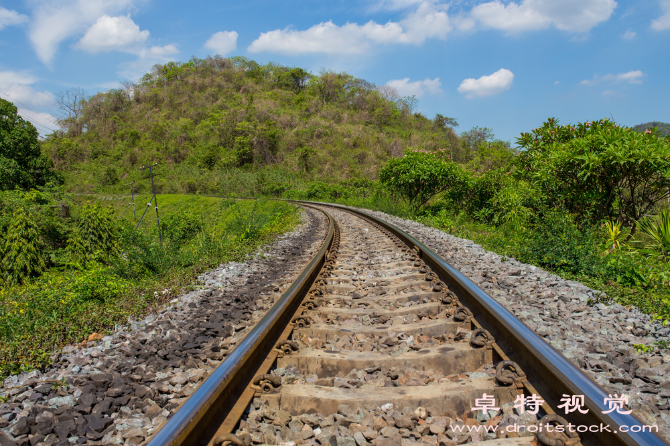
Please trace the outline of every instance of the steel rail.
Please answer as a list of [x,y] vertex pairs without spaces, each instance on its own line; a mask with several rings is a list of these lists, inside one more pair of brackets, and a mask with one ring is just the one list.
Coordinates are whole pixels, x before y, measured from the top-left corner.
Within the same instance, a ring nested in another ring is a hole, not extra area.
[[[642,432],[644,424],[636,416],[615,412],[607,414],[602,412],[612,409],[604,402],[610,395],[601,387],[516,317],[459,271],[440,256],[416,239],[392,224],[354,208],[337,204],[302,201],[296,203],[325,206],[341,209],[370,220],[390,231],[407,244],[419,248],[421,259],[437,274],[472,312],[480,323],[493,334],[497,342],[508,349],[507,354],[524,369],[529,380],[537,389],[551,389],[551,392],[542,391],[543,396],[553,396],[553,400],[548,401],[554,408],[559,404],[562,395],[583,395],[589,413],[583,414],[577,410],[564,416],[574,426],[581,425],[591,427],[609,426],[610,432],[580,432],[580,436],[584,444],[646,446],[659,446],[668,444],[653,432]],[[631,429],[640,429],[640,432],[630,432]],[[623,432],[622,427],[628,428],[628,432]]]
[[327,252],[332,243],[334,235],[334,219],[321,209],[328,219],[329,227],[322,246],[299,276],[271,308],[177,411],[153,436],[147,444],[151,446],[207,444],[213,437],[217,429],[234,403],[251,382],[255,375],[255,371],[274,347],[278,336],[289,322],[299,304],[308,291],[324,263]]

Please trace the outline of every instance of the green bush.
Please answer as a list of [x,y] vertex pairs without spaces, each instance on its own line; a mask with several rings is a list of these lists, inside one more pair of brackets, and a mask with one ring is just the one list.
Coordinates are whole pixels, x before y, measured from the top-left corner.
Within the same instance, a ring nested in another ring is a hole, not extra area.
[[493,220],[493,224],[506,224],[521,225],[531,220],[534,216],[534,210],[540,202],[540,192],[528,183],[523,181],[509,181],[504,183],[500,189],[495,192],[489,203],[494,215]]
[[670,141],[659,137],[652,132],[643,134],[626,127],[620,127],[607,119],[573,125],[558,125],[558,120],[552,118],[530,133],[523,133],[516,141],[525,150],[517,156],[515,174],[520,178],[537,185],[545,196],[547,205],[562,209],[576,216],[580,225],[597,224],[603,220],[616,219],[634,231],[637,222],[667,197],[670,186]]
[[89,300],[98,300],[103,302],[119,298],[130,290],[130,284],[116,276],[111,268],[96,262],[91,262],[80,274],[76,275],[72,283],[70,290],[78,299]]
[[7,285],[20,284],[29,278],[40,275],[46,268],[43,258],[43,245],[40,238],[37,226],[27,212],[20,206],[12,215],[11,221],[1,254],[2,258],[1,266],[2,274]]
[[498,171],[491,172],[490,171],[480,175],[475,175],[467,172],[463,177],[463,181],[457,183],[455,187],[450,188],[444,195],[455,204],[460,209],[465,210],[468,214],[472,215],[484,208],[500,187],[503,178]]
[[520,250],[523,261],[550,269],[554,271],[563,271],[578,274],[595,275],[601,271],[602,261],[598,253],[599,239],[594,230],[581,230],[575,223],[573,218],[565,212],[550,210],[540,217],[535,227],[527,233],[526,243],[521,246]]
[[204,228],[201,217],[199,218],[190,212],[182,212],[184,213],[170,214],[164,217],[161,221],[161,227],[163,236],[167,239],[177,243],[183,243],[191,239]]
[[107,167],[104,171],[100,180],[102,186],[112,186],[118,184],[120,180],[117,172],[115,168],[111,167]]
[[119,242],[120,226],[117,219],[114,219],[112,208],[104,208],[97,203],[93,204],[87,203],[82,208],[79,216],[68,240],[67,250],[73,261],[85,263],[90,259],[97,259],[106,260],[120,253],[120,246]]
[[614,251],[606,256],[604,260],[605,264],[605,270],[602,276],[608,279],[627,286],[647,287],[651,285],[652,281],[650,276],[644,267],[629,253],[624,253],[620,251]]
[[343,188],[337,185],[324,183],[325,182],[311,182],[305,192],[307,199],[312,200],[336,200],[344,195],[344,191]]
[[[512,183],[512,179],[505,170],[498,169],[484,172],[480,174],[464,171],[461,177],[461,181],[454,182],[446,192],[445,197],[452,202],[455,207],[466,212],[480,222],[494,223],[496,215],[500,214],[502,218],[508,211],[502,207],[505,200],[513,201],[515,197],[506,197],[500,194],[504,190],[509,194],[516,192]],[[491,202],[498,196],[496,206]],[[521,202],[514,205],[523,205]]]
[[415,210],[425,205],[431,197],[445,190],[458,188],[463,181],[463,173],[461,168],[454,163],[442,159],[439,154],[425,152],[409,151],[401,158],[392,158],[382,169],[380,175],[380,182],[393,193],[397,194],[410,204]]
[[645,217],[637,223],[641,233],[645,236],[645,240],[643,241],[644,247],[647,251],[660,256],[665,260],[670,254],[670,211],[666,210],[662,210],[659,215],[654,218]]
[[[132,221],[114,219],[110,209],[90,204],[75,208],[76,220],[66,220],[76,231],[82,253],[90,253],[85,261],[46,270],[41,276],[25,280],[20,284],[0,286],[0,376],[49,365],[56,351],[64,345],[80,341],[94,331],[101,332],[128,321],[128,317],[139,317],[171,298],[170,292],[192,284],[195,277],[207,269],[227,261],[242,261],[271,237],[292,228],[297,222],[296,208],[285,202],[262,200],[257,201],[178,196],[163,196],[161,202],[161,211],[168,223],[170,236],[187,242],[177,243],[169,239],[160,244],[155,220],[136,230]],[[17,217],[12,217],[8,240],[20,239],[20,243],[40,241],[40,228],[32,223],[33,218],[22,207],[22,195],[0,195],[0,216],[7,205],[16,207]],[[15,267],[25,263],[27,250],[23,249],[21,259],[9,263]],[[123,209],[127,202],[119,200],[112,203]],[[30,269],[22,268],[23,276],[30,276]],[[112,254],[101,260],[103,249]],[[199,223],[202,228],[194,232]],[[43,205],[45,212],[51,208]]]

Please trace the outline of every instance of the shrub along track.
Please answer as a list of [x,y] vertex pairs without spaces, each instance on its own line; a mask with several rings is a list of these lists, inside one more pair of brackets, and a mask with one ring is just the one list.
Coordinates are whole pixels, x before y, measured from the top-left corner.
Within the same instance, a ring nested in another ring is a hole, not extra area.
[[184,402],[265,313],[300,273],[321,245],[327,229],[327,219],[317,210],[307,209],[303,218],[305,224],[263,249],[262,256],[245,263],[228,263],[201,276],[199,288],[176,299],[159,313],[133,323],[132,327],[97,341],[69,347],[52,368],[42,373],[35,371],[9,377],[0,386],[0,445],[71,444],[135,444],[143,442]]
[[[492,445],[546,444],[551,446],[583,444],[665,444],[658,436],[648,433],[633,434],[617,432],[621,425],[642,425],[632,415],[604,414],[606,393],[475,285],[423,245],[389,224],[337,208],[328,208],[332,226],[324,244],[305,271],[224,362],[152,439],[149,444],[305,444],[358,445],[457,444],[490,440]],[[563,394],[584,395],[586,414],[574,410],[564,419],[554,412]],[[569,423],[588,426],[609,425],[616,433],[560,433],[542,426]],[[536,416],[528,404],[523,411],[512,406],[521,395],[545,400]],[[474,406],[496,407],[488,411],[471,411]],[[524,432],[509,432],[514,425],[523,427]],[[485,430],[497,426],[496,433]]]

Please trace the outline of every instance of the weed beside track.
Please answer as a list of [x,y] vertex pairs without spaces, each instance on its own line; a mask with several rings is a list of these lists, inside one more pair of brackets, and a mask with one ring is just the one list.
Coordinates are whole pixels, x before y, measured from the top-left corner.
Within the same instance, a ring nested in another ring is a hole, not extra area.
[[[276,236],[293,228],[298,223],[298,215],[291,204],[263,200],[251,202],[187,196],[161,196],[160,209],[165,242],[159,243],[155,217],[151,215],[138,231],[133,230],[132,213],[126,213],[118,239],[120,247],[119,255],[105,258],[94,256],[76,265],[65,265],[47,270],[45,274],[21,284],[0,289],[0,377],[35,368],[43,368],[51,363],[53,355],[65,345],[82,341],[93,333],[112,329],[117,325],[152,311],[172,298],[184,287],[190,286],[198,274],[221,263],[243,260],[247,255]],[[116,202],[116,216],[121,215],[125,200]],[[138,197],[136,203],[143,203],[143,197]]]

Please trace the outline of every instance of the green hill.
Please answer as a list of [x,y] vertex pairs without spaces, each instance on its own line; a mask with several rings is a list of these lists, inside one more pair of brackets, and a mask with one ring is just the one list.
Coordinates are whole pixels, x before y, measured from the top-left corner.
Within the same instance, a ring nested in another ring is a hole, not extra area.
[[658,128],[658,134],[665,136],[670,136],[670,124],[661,122],[655,121],[651,122],[640,124],[633,126],[632,129],[639,132],[643,132],[648,129],[656,127]]
[[[68,190],[75,192],[127,192],[129,182],[147,176],[138,169],[148,163],[158,162],[156,182],[158,191],[164,193],[242,193],[253,189],[252,184],[283,189],[311,180],[339,181],[356,178],[376,179],[385,161],[411,147],[458,150],[462,143],[453,130],[454,120],[438,115],[433,120],[413,111],[416,98],[400,98],[392,89],[380,88],[348,74],[325,71],[313,76],[303,70],[270,63],[265,66],[238,56],[225,59],[218,56],[156,66],[136,84],[128,84],[127,88],[100,93],[79,104],[79,111],[63,121],[65,130],[46,139],[42,147],[64,175]],[[140,191],[147,191],[148,181],[139,182]]]

